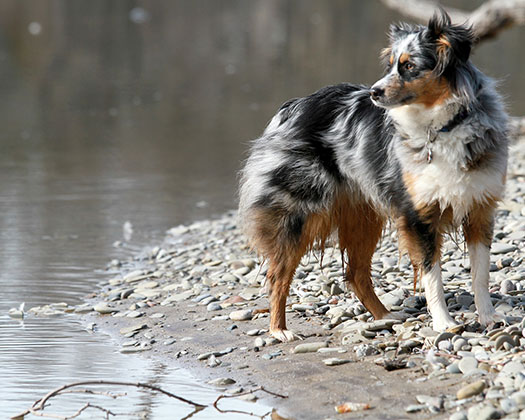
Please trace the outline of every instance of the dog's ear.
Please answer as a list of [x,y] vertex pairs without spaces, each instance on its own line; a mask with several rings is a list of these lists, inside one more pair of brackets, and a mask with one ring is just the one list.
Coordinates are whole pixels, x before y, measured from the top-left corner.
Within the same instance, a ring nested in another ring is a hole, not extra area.
[[426,34],[427,40],[435,45],[435,49],[437,62],[435,69],[436,74],[442,75],[448,67],[466,63],[469,58],[474,38],[471,28],[464,25],[453,25],[449,16],[444,9],[440,8],[429,21]]

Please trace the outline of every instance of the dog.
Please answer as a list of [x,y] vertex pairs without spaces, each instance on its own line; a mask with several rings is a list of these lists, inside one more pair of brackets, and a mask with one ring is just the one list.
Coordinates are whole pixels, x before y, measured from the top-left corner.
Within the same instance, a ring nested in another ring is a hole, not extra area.
[[240,174],[239,211],[240,222],[250,243],[268,262],[267,278],[270,304],[270,335],[282,341],[291,341],[297,336],[286,328],[285,309],[290,285],[302,256],[318,244],[322,247],[333,234],[348,261],[344,280],[375,319],[397,317],[403,313],[390,313],[375,294],[371,278],[371,260],[386,222],[391,219],[397,228],[400,252],[406,253],[424,286],[427,304],[436,332],[456,325],[447,308],[441,276],[440,253],[444,233],[462,228],[471,261],[472,286],[480,324],[487,325],[502,319],[495,311],[488,291],[490,255],[495,210],[503,195],[508,157],[507,116],[493,81],[481,73],[469,60],[474,34],[469,26],[453,24],[444,10],[435,13],[427,25],[393,24],[389,32],[390,45],[380,53],[386,67],[385,75],[371,87],[345,83],[323,88],[307,97],[290,100],[282,105],[261,136],[253,142],[250,153]]

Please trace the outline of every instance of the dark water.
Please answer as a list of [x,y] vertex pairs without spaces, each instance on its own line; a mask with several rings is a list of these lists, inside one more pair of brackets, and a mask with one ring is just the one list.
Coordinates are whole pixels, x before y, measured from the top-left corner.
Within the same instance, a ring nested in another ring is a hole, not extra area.
[[[151,381],[205,400],[211,392],[174,367],[160,366],[118,354],[108,337],[90,335],[75,316],[45,319],[27,317],[23,324],[6,316],[8,309],[26,301],[26,308],[53,302],[80,303],[105,277],[102,269],[111,258],[126,256],[143,244],[154,243],[172,225],[209,217],[235,207],[236,174],[250,139],[258,135],[277,107],[288,98],[307,94],[322,86],[343,81],[372,83],[381,75],[376,53],[383,47],[387,23],[401,18],[385,9],[379,1],[297,0],[87,1],[3,0],[0,4],[0,240],[0,417],[15,414],[52,388],[67,382],[92,378]],[[519,54],[525,41],[525,28],[515,28],[476,50],[475,61],[489,74],[500,79],[512,114],[525,115],[525,93],[521,71],[525,66],[525,55]],[[189,409],[140,392],[129,412],[148,411],[149,418],[183,418]],[[122,225],[129,220],[136,230],[131,242],[116,248],[113,243],[122,239]],[[79,407],[72,401],[61,404],[64,408]],[[206,412],[193,418],[215,418]]]

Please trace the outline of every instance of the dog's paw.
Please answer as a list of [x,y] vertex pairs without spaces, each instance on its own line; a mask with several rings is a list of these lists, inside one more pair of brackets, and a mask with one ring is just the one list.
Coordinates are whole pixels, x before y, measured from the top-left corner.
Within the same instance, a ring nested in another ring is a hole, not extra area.
[[445,317],[445,315],[433,317],[433,330],[436,331],[441,332],[445,331],[450,328],[455,327],[459,325],[451,316],[447,314]]
[[479,313],[479,320],[480,324],[489,328],[489,329],[493,327],[495,323],[501,323],[505,325],[508,325],[508,321],[506,316],[504,314],[497,312],[493,310],[493,311],[488,312],[484,313]]
[[283,329],[273,329],[275,330],[270,330],[270,335],[274,338],[282,342],[288,342],[293,341],[297,339],[302,339],[302,337],[289,330]]

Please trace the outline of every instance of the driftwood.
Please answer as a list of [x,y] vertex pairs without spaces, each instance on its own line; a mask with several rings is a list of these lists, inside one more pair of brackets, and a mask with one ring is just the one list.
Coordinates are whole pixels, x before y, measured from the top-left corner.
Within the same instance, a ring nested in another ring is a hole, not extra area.
[[[22,420],[29,414],[37,416],[65,420],[73,419],[79,416],[85,411],[89,409],[95,409],[102,413],[106,419],[117,414],[101,406],[88,402],[83,405],[73,413],[67,416],[45,413],[44,410],[51,399],[60,395],[67,393],[79,393],[103,395],[113,398],[121,397],[126,394],[115,394],[87,389],[70,389],[82,386],[98,386],[102,385],[109,386],[134,387],[148,390],[160,393],[189,405],[193,406],[194,410],[186,419],[192,416],[196,413],[206,408],[207,406],[179,396],[163,389],[159,387],[144,383],[136,383],[116,381],[97,380],[95,381],[83,381],[71,383],[62,386],[51,391],[39,400],[35,401],[31,407],[24,411],[11,417],[11,420]],[[262,387],[258,387],[250,391],[234,395],[221,395],[214,401],[213,406],[219,413],[235,413],[258,417],[262,419],[271,414],[273,417],[273,412],[269,412],[261,416],[248,412],[236,410],[223,410],[218,407],[218,403],[221,399],[228,398],[235,398],[242,395],[253,394],[257,392],[264,392],[273,396],[283,398],[288,397],[269,391]]]
[[[478,42],[495,37],[502,31],[514,25],[521,25],[525,24],[525,0],[489,0],[471,12],[466,11],[450,7],[444,7],[454,23],[463,23],[467,22],[471,25]],[[404,15],[422,23],[426,23],[440,5],[437,1],[423,0],[381,0],[386,6]]]

